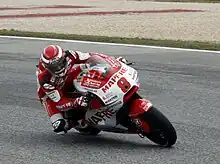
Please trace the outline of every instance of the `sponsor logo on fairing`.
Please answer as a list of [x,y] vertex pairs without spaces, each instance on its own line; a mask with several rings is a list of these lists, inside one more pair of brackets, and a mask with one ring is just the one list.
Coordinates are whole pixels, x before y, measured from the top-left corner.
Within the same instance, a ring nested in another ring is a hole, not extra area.
[[102,86],[102,90],[105,94],[111,87],[111,86],[115,84],[119,79],[123,74],[124,76],[125,71],[126,73],[128,69],[126,68],[122,68],[121,70],[112,76],[112,77],[107,83],[103,88]]
[[89,118],[88,119],[89,123],[96,124],[97,124],[103,120],[105,121],[107,118],[110,118],[117,112],[112,109],[108,109],[110,110],[107,110],[95,113],[95,115],[94,115]]
[[112,101],[117,101],[118,96],[116,95],[106,100],[105,103],[108,103]]
[[81,85],[84,86],[93,88],[98,89],[100,87],[101,83],[100,81],[95,80],[87,78],[84,78]]
[[122,104],[122,101],[120,101],[118,102],[113,104],[113,105],[106,107],[105,107],[101,109],[89,118],[88,117],[88,122],[92,124],[97,124],[102,121],[106,121],[106,119],[111,118],[117,111],[118,110],[113,109],[117,106]]

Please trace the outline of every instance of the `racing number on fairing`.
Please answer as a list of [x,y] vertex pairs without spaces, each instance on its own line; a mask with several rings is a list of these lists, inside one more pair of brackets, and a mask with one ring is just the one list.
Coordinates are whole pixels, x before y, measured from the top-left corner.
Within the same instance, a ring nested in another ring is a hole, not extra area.
[[131,86],[130,83],[126,80],[127,79],[123,77],[119,79],[117,83],[118,86],[124,93],[128,91],[128,90]]

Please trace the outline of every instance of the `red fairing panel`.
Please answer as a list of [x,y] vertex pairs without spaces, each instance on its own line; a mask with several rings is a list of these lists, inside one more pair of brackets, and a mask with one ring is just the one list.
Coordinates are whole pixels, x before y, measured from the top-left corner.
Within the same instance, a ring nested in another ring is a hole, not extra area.
[[134,94],[138,91],[139,87],[137,86],[135,86],[127,92],[123,99],[124,104],[125,103],[128,102],[133,95]]
[[143,99],[137,99],[133,101],[130,107],[130,109],[129,116],[135,118],[133,117],[137,117],[139,115],[144,113],[145,112],[149,111],[152,107],[153,106],[151,102],[149,100]]

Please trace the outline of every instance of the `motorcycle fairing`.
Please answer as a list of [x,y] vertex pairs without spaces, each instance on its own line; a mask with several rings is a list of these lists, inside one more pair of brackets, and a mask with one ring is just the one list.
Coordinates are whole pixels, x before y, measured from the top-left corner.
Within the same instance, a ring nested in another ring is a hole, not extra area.
[[73,82],[77,90],[83,93],[90,92],[96,95],[104,103],[103,107],[96,109],[91,109],[86,112],[85,119],[92,124],[101,125],[111,126],[115,127],[117,125],[116,120],[116,114],[119,109],[123,106],[123,99],[125,95],[131,88],[135,86],[139,87],[139,80],[137,71],[124,63],[116,64],[115,63],[114,67],[110,66],[107,62],[103,61],[100,64],[95,58],[91,57],[93,61],[89,64],[91,65],[86,67],[79,76]]

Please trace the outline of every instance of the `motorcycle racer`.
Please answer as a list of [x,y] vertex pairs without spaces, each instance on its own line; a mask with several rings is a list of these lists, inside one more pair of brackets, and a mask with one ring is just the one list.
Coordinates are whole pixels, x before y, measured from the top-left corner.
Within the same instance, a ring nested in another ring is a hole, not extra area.
[[[68,50],[64,50],[58,45],[49,45],[43,49],[38,62],[36,74],[38,87],[37,92],[39,99],[41,103],[44,107],[50,118],[51,124],[52,122],[53,131],[58,134],[64,134],[73,127],[79,126],[83,128],[83,126],[80,121],[78,118],[75,123],[65,119],[62,112],[72,109],[78,114],[84,110],[86,110],[87,104],[87,97],[76,92],[72,82],[82,70],[80,67],[73,67],[77,64],[85,63],[89,57],[95,53],[86,53],[78,51]],[[127,61],[122,57],[115,58],[122,62],[126,63]],[[69,93],[70,88],[72,92],[70,95]]]

